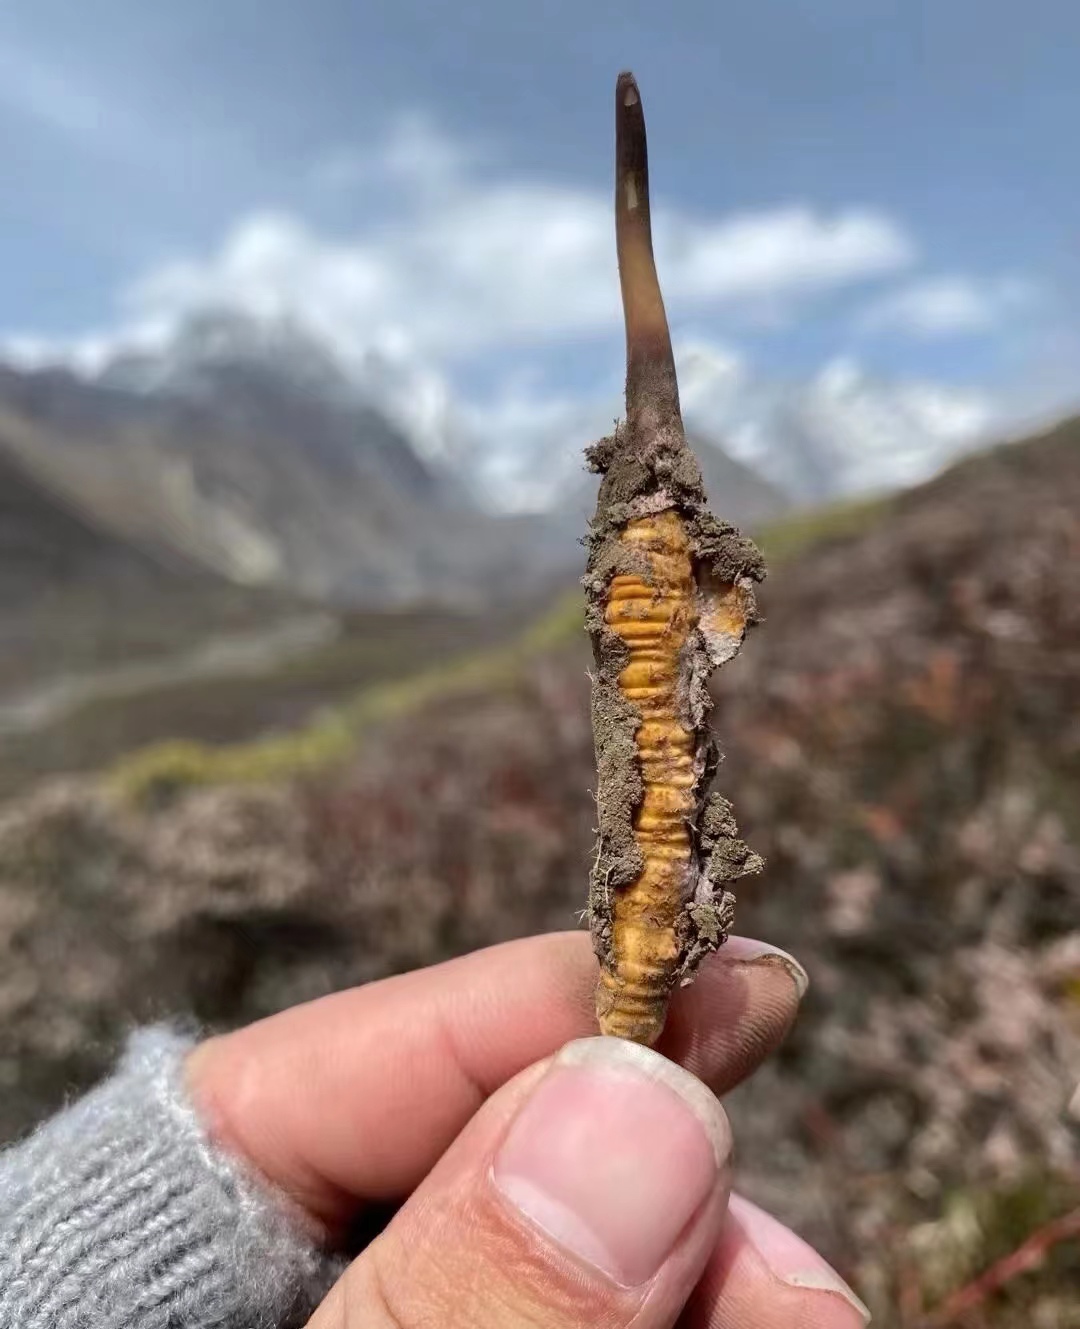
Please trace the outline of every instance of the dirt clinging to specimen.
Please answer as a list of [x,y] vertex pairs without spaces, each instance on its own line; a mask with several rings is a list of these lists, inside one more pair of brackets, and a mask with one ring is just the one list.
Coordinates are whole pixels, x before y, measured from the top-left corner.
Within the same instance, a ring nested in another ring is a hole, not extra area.
[[626,539],[628,529],[660,526],[665,516],[684,531],[691,588],[676,646],[670,625],[666,634],[677,651],[674,705],[665,740],[669,748],[688,736],[690,783],[677,801],[676,815],[689,811],[672,928],[675,951],[666,985],[689,979],[701,958],[725,940],[733,916],[732,882],[761,868],[761,860],[739,840],[729,803],[706,792],[720,758],[708,721],[711,705],[706,682],[715,668],[734,655],[756,614],[753,584],[765,574],[762,556],[750,540],[708,513],[698,467],[676,421],[644,440],[628,427],[589,450],[589,464],[604,475],[596,514],[588,539],[589,557],[586,577],[587,623],[594,651],[592,714],[597,760],[598,841],[590,885],[590,911],[598,955],[605,968],[614,968],[612,933],[616,895],[638,882],[646,868],[646,853],[640,841],[640,815],[648,794],[642,768],[643,705],[627,696],[624,676],[633,655],[624,633],[610,622],[613,584],[635,582],[650,593],[637,592],[633,602],[642,616],[672,596],[671,588],[658,585],[655,561],[640,542]]

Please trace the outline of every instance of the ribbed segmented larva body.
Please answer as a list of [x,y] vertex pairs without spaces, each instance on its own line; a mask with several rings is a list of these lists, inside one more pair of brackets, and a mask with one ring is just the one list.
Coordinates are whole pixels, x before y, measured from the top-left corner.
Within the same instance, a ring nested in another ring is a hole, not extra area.
[[613,893],[610,964],[602,972],[597,1004],[601,1031],[651,1045],[663,1027],[669,990],[680,958],[676,925],[684,907],[684,890],[692,848],[690,829],[695,809],[697,774],[695,770],[696,735],[679,717],[679,685],[685,645],[696,624],[694,571],[686,528],[677,512],[670,510],[630,521],[618,538],[648,563],[649,576],[617,575],[608,586],[605,622],[626,644],[630,658],[616,680],[621,694],[641,716],[635,739],[644,793],[633,822],[634,835],[645,862],[635,882]]

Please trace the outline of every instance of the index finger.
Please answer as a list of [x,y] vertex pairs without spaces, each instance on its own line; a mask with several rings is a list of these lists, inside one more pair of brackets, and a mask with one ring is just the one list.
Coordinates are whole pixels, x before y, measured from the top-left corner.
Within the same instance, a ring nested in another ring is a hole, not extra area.
[[[323,998],[206,1043],[192,1054],[188,1075],[197,1104],[217,1141],[246,1159],[330,1229],[347,1223],[363,1200],[394,1200],[415,1188],[490,1093],[526,1067],[550,1055],[567,1042],[595,1032],[594,993],[597,966],[585,933],[557,933],[499,945],[449,962]],[[658,1050],[681,1062],[720,1093],[736,1084],[782,1039],[796,1011],[802,972],[782,951],[736,937],[704,968],[694,988],[673,1003],[672,1017]]]

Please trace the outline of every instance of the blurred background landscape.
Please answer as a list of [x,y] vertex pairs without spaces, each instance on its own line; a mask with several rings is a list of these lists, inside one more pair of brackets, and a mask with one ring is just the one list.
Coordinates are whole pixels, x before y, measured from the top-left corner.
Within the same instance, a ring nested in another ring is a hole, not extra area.
[[325,992],[538,930],[579,926],[593,833],[580,542],[596,493],[581,454],[621,413],[622,346],[611,205],[611,94],[619,68],[635,68],[649,112],[658,261],[671,318],[687,425],[715,510],[757,536],[770,559],[762,626],[715,682],[723,789],[768,869],[740,891],[738,927],[799,954],[813,978],[802,1016],[782,1054],[731,1099],[744,1189],[820,1246],[889,1325],[1080,1327],[1080,231],[1070,127],[1080,119],[1074,60],[1080,16],[1063,2],[921,4],[874,16],[856,0],[655,7],[554,2],[542,17],[484,1],[443,22],[421,4],[176,4],[12,0],[0,14],[0,136],[7,165],[0,238],[0,1140],[10,1139],[102,1072],[133,1022],[179,1015],[226,1027]]

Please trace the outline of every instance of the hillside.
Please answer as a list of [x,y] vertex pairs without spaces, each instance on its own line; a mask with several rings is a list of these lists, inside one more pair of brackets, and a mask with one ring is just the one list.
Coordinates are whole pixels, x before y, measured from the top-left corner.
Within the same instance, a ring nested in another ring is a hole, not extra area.
[[158,659],[219,633],[270,626],[301,609],[295,598],[235,586],[171,551],[138,545],[101,526],[77,501],[50,488],[20,462],[0,449],[0,703],[9,692],[55,675]]
[[[777,566],[762,596],[767,621],[719,681],[717,722],[727,758],[719,777],[767,871],[740,895],[738,929],[794,950],[811,970],[812,990],[785,1051],[729,1103],[740,1145],[740,1185],[815,1239],[874,1305],[876,1324],[911,1329],[983,1268],[1080,1203],[1080,1135],[1066,1108],[1080,1076],[1080,603],[1080,421],[1040,438],[964,462],[931,484],[866,514],[863,530],[819,538]],[[146,807],[121,804],[98,782],[63,780],[9,806],[0,819],[0,1068],[6,1085],[0,1131],[9,1133],[100,1069],[128,1020],[186,1010],[211,1023],[241,1021],[335,987],[422,964],[508,936],[573,925],[584,900],[593,819],[584,642],[576,629],[534,650],[515,679],[442,696],[370,740],[348,767],[296,785],[198,788]],[[1075,1325],[1077,1250],[1065,1242],[987,1301],[981,1323],[1008,1328]]]
[[418,673],[432,656],[447,662],[510,636],[544,600],[522,595],[514,605],[476,615],[429,604],[406,610],[367,611],[324,605],[268,587],[238,586],[169,552],[149,551],[110,532],[0,453],[0,800],[11,796],[46,774],[99,768],[132,749],[174,738],[227,744],[300,726],[328,706],[345,702],[360,690]]
[[222,744],[305,721],[315,710],[376,682],[408,673],[418,653],[437,651],[446,659],[504,636],[534,607],[526,597],[513,611],[479,617],[427,605],[411,611],[367,612],[329,608],[273,588],[237,585],[171,551],[144,547],[101,526],[91,515],[0,452],[0,798],[8,797],[44,774],[100,767],[128,750],[165,738],[184,737]]
[[13,460],[0,455],[0,602],[7,612],[39,598],[44,590],[58,584],[76,582],[110,591],[124,585],[145,585],[168,576],[167,569],[147,555],[96,527],[77,511],[65,506],[33,479]]

